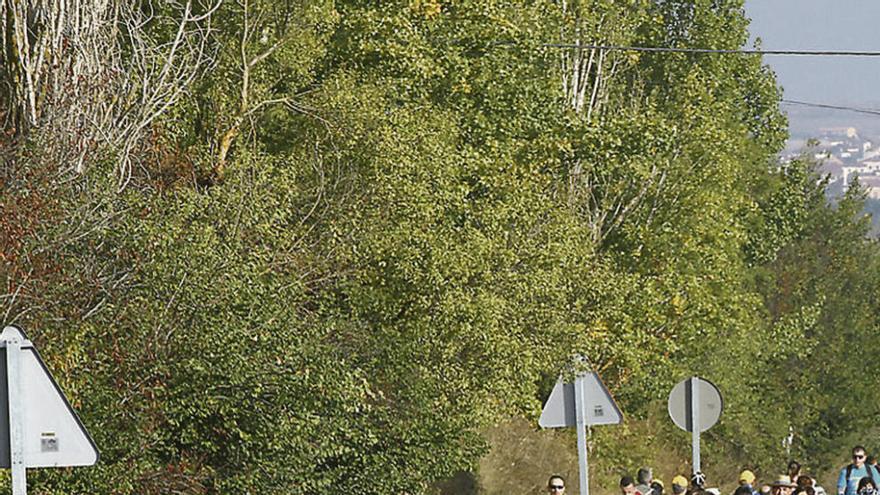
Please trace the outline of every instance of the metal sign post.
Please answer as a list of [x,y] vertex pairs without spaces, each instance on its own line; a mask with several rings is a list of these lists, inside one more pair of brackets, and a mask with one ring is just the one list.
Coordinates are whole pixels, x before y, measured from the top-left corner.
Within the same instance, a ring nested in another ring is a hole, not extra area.
[[578,376],[575,380],[574,388],[575,390],[575,398],[577,439],[578,447],[580,495],[589,495],[588,454],[586,435],[587,419],[585,381],[584,376]]
[[700,425],[699,394],[698,377],[691,377],[689,381],[689,387],[690,395],[689,399],[690,407],[690,419],[692,435],[692,458],[693,474],[701,473],[700,440],[700,427],[695,427],[692,425]]
[[23,438],[23,418],[20,399],[21,395],[21,340],[15,337],[5,339],[6,349],[6,367],[8,392],[11,466],[12,490],[12,495],[26,495],[26,466],[24,457]]
[[622,413],[596,372],[587,372],[576,375],[574,383],[568,383],[558,380],[543,409],[539,422],[540,426],[545,428],[576,427],[579,465],[579,483],[581,495],[589,495],[587,428],[592,425],[602,425],[619,424],[622,420]]

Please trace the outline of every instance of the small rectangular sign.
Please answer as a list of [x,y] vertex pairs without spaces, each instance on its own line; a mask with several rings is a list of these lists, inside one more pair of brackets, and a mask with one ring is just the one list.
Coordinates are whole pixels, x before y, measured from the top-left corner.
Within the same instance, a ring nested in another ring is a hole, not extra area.
[[41,436],[41,452],[58,452],[59,450],[58,439],[54,433],[43,433]]

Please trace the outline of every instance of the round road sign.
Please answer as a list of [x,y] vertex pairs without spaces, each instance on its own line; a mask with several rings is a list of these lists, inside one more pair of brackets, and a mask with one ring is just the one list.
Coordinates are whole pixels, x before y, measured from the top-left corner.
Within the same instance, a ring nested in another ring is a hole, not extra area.
[[716,386],[707,380],[696,377],[692,377],[679,382],[670,393],[668,401],[668,411],[671,418],[678,427],[692,433],[693,414],[692,401],[696,397],[698,431],[702,432],[707,430],[717,423],[721,415],[723,407],[722,397]]

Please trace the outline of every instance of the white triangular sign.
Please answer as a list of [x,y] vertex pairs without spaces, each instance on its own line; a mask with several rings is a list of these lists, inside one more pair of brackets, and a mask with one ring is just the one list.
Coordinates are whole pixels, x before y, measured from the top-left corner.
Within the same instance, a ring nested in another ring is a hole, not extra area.
[[[23,450],[24,463],[27,468],[79,466],[95,465],[98,458],[98,451],[94,443],[48,370],[34,347],[16,327],[7,327],[1,337],[15,337],[14,331],[24,343],[21,347],[20,358],[20,400],[22,416]],[[0,443],[0,466],[8,467],[10,462],[8,384],[6,373],[6,352],[0,352],[0,374],[2,378],[0,382]]]
[[538,424],[545,428],[572,427],[577,425],[576,394],[575,387],[581,387],[581,393],[584,399],[585,424],[590,425],[600,425],[619,424],[622,420],[622,413],[596,372],[590,372],[579,375],[574,383],[565,383],[560,379],[556,384],[547,402],[544,407]]

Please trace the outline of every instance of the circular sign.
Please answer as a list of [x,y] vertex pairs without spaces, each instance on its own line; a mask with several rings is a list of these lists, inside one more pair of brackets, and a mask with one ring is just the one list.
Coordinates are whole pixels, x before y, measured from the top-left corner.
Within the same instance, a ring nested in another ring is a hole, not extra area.
[[721,415],[723,407],[723,401],[720,393],[715,385],[704,379],[696,377],[692,377],[679,382],[670,393],[668,401],[668,411],[671,418],[678,427],[689,432],[693,432],[694,415],[697,423],[699,432],[706,431],[717,423]]

